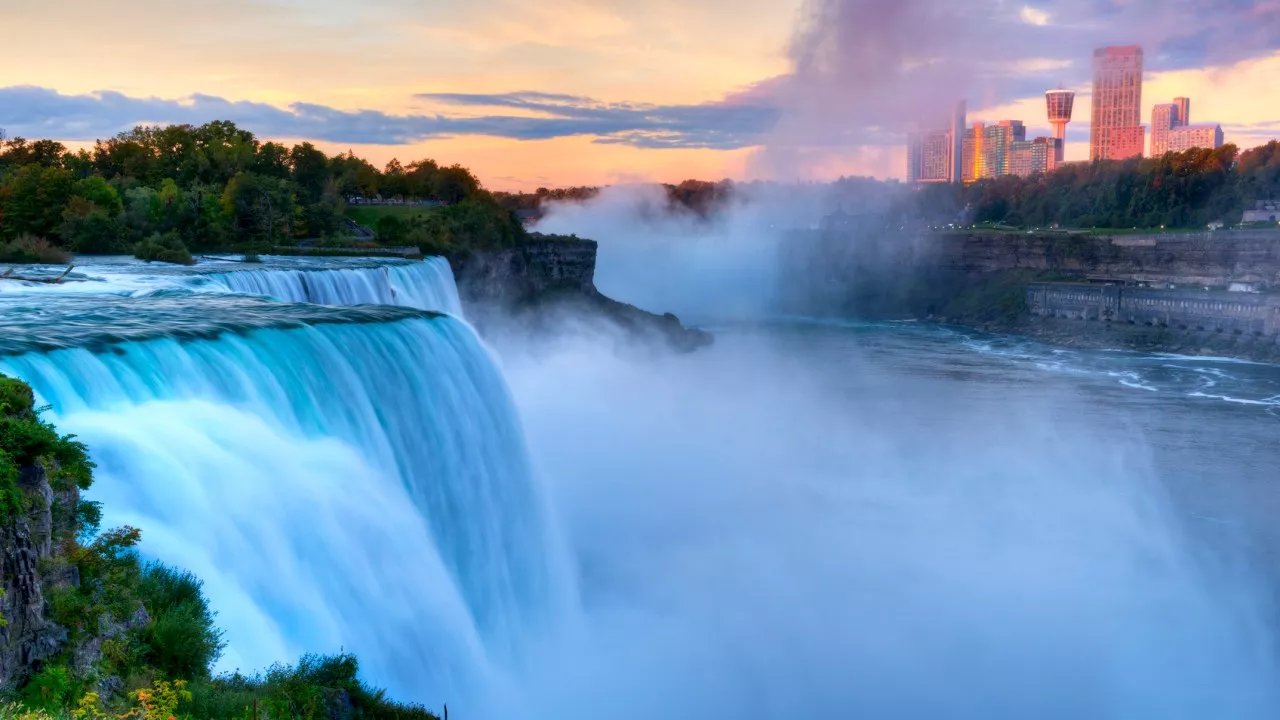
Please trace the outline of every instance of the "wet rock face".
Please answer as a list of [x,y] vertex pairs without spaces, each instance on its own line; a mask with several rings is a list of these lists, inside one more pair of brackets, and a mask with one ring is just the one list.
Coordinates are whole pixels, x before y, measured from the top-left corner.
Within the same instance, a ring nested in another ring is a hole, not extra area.
[[535,301],[550,293],[573,291],[585,293],[595,292],[594,273],[596,264],[597,242],[586,240],[575,241],[550,241],[534,242],[502,250],[471,253],[451,259],[461,298],[467,304],[497,303],[503,305],[517,305]]

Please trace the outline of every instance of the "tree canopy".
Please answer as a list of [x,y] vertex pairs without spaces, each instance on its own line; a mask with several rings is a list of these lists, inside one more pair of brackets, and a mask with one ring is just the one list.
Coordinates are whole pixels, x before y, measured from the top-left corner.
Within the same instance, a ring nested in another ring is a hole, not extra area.
[[395,200],[431,204],[438,209],[427,222],[405,224],[395,239],[430,247],[481,247],[514,243],[526,237],[514,216],[495,201],[472,172],[459,165],[443,166],[427,158],[404,165],[394,159],[381,170],[350,152],[330,157],[308,142],[291,146],[261,140],[230,122],[217,121],[198,126],[138,127],[75,152],[55,141],[14,138],[0,143],[0,248],[21,238],[28,244],[37,239],[62,249],[91,254],[135,252],[144,247],[205,252],[235,249],[260,249],[306,241],[338,241],[351,233],[344,214],[348,201]]

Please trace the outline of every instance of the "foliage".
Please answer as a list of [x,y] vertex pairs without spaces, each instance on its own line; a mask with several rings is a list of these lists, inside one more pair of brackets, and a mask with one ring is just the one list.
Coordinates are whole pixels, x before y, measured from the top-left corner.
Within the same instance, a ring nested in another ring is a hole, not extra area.
[[1203,228],[1211,222],[1239,223],[1243,211],[1252,208],[1257,200],[1280,198],[1280,143],[1274,142],[1240,153],[1234,144],[1215,149],[1198,148],[1154,158],[1068,164],[1049,174],[1026,177],[1009,177],[980,181],[964,189],[948,188],[929,189],[917,198],[919,208],[946,207],[953,213],[968,205],[973,222],[991,222],[1023,227],[1048,227],[1055,223],[1068,227],[1121,229],[1128,228]]
[[0,262],[26,264],[64,264],[69,262],[69,256],[60,249],[52,245],[44,239],[29,235],[23,235],[16,239],[0,245]]
[[427,720],[437,717],[420,706],[399,704],[387,699],[383,691],[374,689],[359,680],[357,659],[348,653],[334,656],[304,655],[296,666],[275,664],[264,673],[247,676],[236,672],[191,685],[191,702],[181,708],[192,716],[212,720],[235,720],[249,716],[255,703],[263,720],[320,719],[346,715],[356,718],[396,720]]
[[[729,180],[713,182],[690,179],[677,184],[666,184],[662,185],[669,206],[682,208],[704,218],[710,216],[734,202],[740,197],[737,184]],[[513,211],[544,211],[551,203],[580,203],[593,199],[601,192],[601,188],[592,186],[549,189],[542,186],[532,193],[495,193],[496,200],[506,209]]]
[[134,256],[147,262],[156,261],[175,264],[190,265],[196,264],[193,257],[176,233],[171,232],[164,235],[156,233],[136,246]]
[[149,649],[147,658],[152,666],[168,677],[193,679],[207,677],[209,668],[218,658],[224,645],[221,631],[215,627],[215,616],[202,592],[202,582],[191,573],[151,562],[142,569],[139,597],[150,614],[151,622],[145,630],[144,641]]
[[0,376],[0,519],[7,518],[25,509],[26,501],[17,484],[19,470],[41,461],[45,464],[51,484],[56,488],[75,486],[85,490],[92,481],[93,463],[88,459],[85,446],[70,436],[60,436],[52,425],[40,419],[38,409],[34,407],[34,396],[29,386],[17,380]]
[[[253,134],[222,121],[195,126],[140,127],[96,143],[92,151],[70,152],[59,143],[16,138],[0,144],[0,244],[27,234],[47,239],[52,246],[87,254],[127,253],[137,248],[141,258],[186,261],[178,245],[197,252],[232,251],[259,253],[273,247],[346,234],[346,198],[422,201],[457,207],[481,199],[440,224],[418,223],[405,230],[426,243],[442,243],[453,237],[471,246],[501,246],[512,241],[512,227],[472,173],[459,165],[443,166],[426,158],[404,165],[395,159],[380,170],[349,152],[331,157],[307,142],[290,147],[271,142],[260,142]],[[516,223],[514,238],[523,237]]]
[[965,288],[952,299],[941,312],[946,317],[962,319],[967,322],[986,323],[1004,323],[1016,321],[1027,310],[1026,301],[1027,285],[1037,282],[1047,282],[1062,279],[1059,275],[1049,272],[1012,270],[997,273],[981,282]]
[[22,691],[23,702],[30,707],[46,710],[57,710],[71,704],[80,685],[74,679],[70,670],[65,664],[49,664],[31,677]]

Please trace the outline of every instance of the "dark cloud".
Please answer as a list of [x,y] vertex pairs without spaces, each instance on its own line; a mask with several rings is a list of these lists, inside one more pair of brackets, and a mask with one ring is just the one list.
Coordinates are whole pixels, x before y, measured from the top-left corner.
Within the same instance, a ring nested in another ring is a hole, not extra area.
[[286,108],[251,102],[235,102],[200,94],[180,101],[130,97],[113,91],[71,96],[40,87],[0,87],[0,125],[14,135],[79,140],[107,137],[140,124],[203,123],[212,120],[230,120],[265,137],[292,137],[351,144],[404,144],[457,135],[483,135],[524,140],[536,140],[585,135],[599,142],[646,148],[740,148],[755,144],[778,116],[775,108],[734,102],[688,106],[664,106],[604,103],[579,96],[532,92],[477,95],[460,94],[424,95],[420,98],[459,109],[501,111],[518,110],[527,114],[440,114],[393,115],[376,111],[347,111],[310,103],[295,103]]

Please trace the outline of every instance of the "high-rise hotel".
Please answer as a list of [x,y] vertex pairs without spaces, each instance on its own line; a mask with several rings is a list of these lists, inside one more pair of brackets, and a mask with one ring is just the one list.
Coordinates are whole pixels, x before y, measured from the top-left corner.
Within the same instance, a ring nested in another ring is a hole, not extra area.
[[1140,46],[1113,46],[1095,50],[1093,62],[1094,80],[1093,85],[1090,160],[1122,160],[1144,154],[1145,130],[1141,123],[1143,64],[1143,52]]
[[964,138],[966,122],[966,104],[960,101],[945,126],[922,132],[913,133],[908,136],[908,183],[961,183],[963,173],[962,164]]

